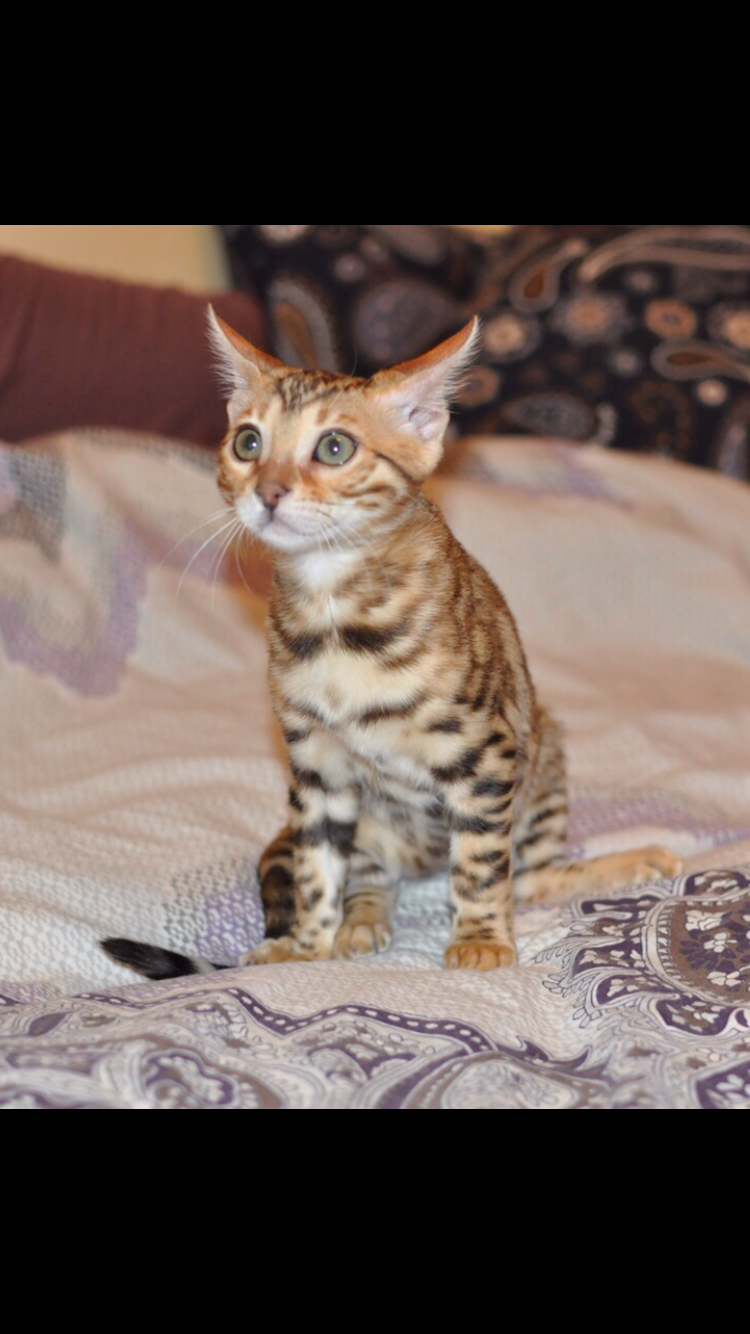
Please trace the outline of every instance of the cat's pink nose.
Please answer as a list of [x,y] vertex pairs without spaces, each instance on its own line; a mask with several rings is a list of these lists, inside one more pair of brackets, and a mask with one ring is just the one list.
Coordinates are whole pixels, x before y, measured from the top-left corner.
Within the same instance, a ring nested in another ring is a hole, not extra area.
[[290,488],[279,482],[272,482],[266,481],[260,483],[256,489],[263,503],[270,512],[274,511],[285,494],[289,492]]

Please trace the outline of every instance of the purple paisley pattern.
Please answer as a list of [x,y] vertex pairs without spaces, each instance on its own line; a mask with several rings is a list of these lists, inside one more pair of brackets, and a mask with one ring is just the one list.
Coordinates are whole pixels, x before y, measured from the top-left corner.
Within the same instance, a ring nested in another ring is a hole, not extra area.
[[412,357],[460,325],[483,254],[482,247],[467,237],[437,225],[259,225],[223,225],[234,280],[238,286],[251,288],[263,300],[273,341],[273,352],[291,364],[365,374]]
[[[0,1006],[0,1109],[543,1109],[750,1109],[750,867],[747,871],[714,873],[617,897],[576,901],[562,913],[556,945],[529,960],[527,983],[514,971],[488,979],[466,978],[463,987],[442,974],[443,1000],[429,1013],[384,1003],[393,982],[377,968],[351,965],[350,986],[345,987],[347,968],[330,964],[329,992],[355,991],[362,999],[315,1009],[288,1009],[260,998],[268,972],[237,973],[107,993],[89,993],[54,1005]],[[450,1011],[462,991],[474,993],[476,1020],[467,1022]],[[286,965],[272,971],[294,993],[305,967]],[[512,1024],[517,991],[527,994],[526,1018],[520,1031]],[[550,1015],[545,1016],[536,998],[539,980],[549,996]],[[416,1000],[421,976],[415,974],[412,989]]]
[[[472,304],[484,317],[484,346],[478,371],[500,364],[505,372],[501,389],[481,402],[468,395],[460,406],[457,418],[463,430],[508,431],[559,436],[579,441],[677,458],[750,480],[750,452],[747,429],[750,370],[750,229],[745,225],[521,225],[488,247]],[[502,328],[513,342],[513,357],[495,346],[494,330]],[[520,337],[524,321],[536,321],[536,335],[531,342]]]

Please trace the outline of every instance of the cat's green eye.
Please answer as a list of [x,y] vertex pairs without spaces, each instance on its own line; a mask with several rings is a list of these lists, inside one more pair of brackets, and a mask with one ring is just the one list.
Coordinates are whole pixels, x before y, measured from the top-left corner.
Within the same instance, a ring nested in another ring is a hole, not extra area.
[[234,452],[237,458],[244,462],[256,460],[260,456],[262,440],[259,431],[253,427],[244,427],[238,433],[233,443]]
[[341,432],[331,431],[322,436],[313,455],[313,459],[330,466],[340,466],[348,462],[354,454],[357,447],[354,441],[347,435]]

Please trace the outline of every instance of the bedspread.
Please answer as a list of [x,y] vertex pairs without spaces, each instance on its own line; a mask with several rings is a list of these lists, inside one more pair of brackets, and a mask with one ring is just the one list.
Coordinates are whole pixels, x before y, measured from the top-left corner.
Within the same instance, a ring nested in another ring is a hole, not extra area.
[[223,520],[210,457],[197,449],[155,438],[89,429],[0,450],[0,1109],[435,1109],[750,1109],[750,491],[741,484],[664,461],[546,442],[476,439],[453,445],[430,488],[461,540],[493,574],[517,616],[539,692],[566,724],[570,762],[572,850],[578,856],[663,841],[686,856],[686,873],[675,883],[518,909],[519,966],[491,974],[447,973],[440,966],[450,927],[444,876],[404,886],[391,950],[373,959],[240,970],[147,985],[103,956],[98,940],[124,934],[229,964],[263,936],[254,865],[260,850],[285,820],[286,774],[265,680],[264,598],[269,573],[259,550],[221,552]]

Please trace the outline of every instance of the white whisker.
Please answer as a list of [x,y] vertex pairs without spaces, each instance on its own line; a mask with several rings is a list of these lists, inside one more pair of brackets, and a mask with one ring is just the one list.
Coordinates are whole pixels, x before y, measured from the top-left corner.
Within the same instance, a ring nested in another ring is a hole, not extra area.
[[225,506],[198,524],[175,543],[158,564],[157,568],[161,568],[183,542],[187,541],[192,535],[211,522],[218,522],[219,519],[226,516],[227,511]]
[[241,534],[239,543],[235,549],[235,557],[239,574],[248,592],[255,596],[256,595],[248,583],[245,577],[244,571],[240,557],[243,545],[249,539],[251,554],[254,545],[263,545],[257,535],[245,528],[245,531]]
[[218,561],[214,571],[212,586],[212,609],[215,615],[215,599],[217,582],[222,563],[227,552],[242,525],[240,518],[236,519],[231,531],[222,546]]
[[194,562],[206,547],[230,528],[234,526],[236,519],[232,518],[229,522],[216,532],[211,535],[192,556],[185,569],[179,582],[176,594],[176,599],[179,597],[183,583],[190,569]]

